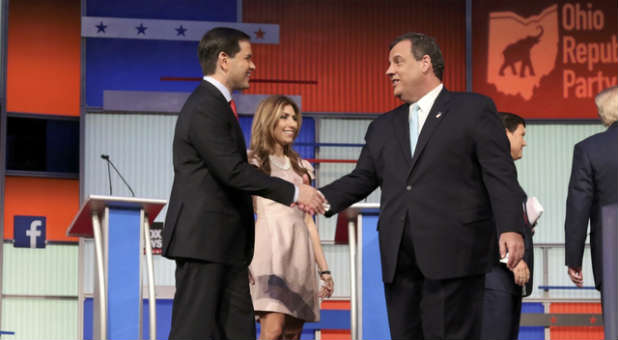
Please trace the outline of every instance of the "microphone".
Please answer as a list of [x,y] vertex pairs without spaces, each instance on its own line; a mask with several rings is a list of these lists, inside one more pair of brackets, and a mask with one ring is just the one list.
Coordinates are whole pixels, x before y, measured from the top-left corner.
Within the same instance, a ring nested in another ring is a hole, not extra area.
[[110,197],[112,194],[112,189],[111,178],[110,165],[115,171],[127,187],[131,193],[133,197],[135,197],[135,193],[134,192],[128,183],[114,164],[110,159],[109,155],[105,154],[101,154],[100,157],[106,161],[108,166],[108,174],[110,193]]

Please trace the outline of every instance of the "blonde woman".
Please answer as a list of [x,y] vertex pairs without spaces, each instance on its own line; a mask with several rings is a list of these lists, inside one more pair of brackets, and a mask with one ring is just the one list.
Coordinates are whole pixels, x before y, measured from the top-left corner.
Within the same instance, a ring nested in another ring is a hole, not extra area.
[[[289,207],[265,198],[254,196],[254,208],[257,215],[255,235],[255,250],[253,260],[250,266],[251,284],[251,294],[256,315],[261,325],[260,339],[300,339],[303,323],[319,321],[319,297],[329,297],[333,294],[334,283],[322,250],[317,228],[311,216],[304,213],[298,209]],[[302,160],[292,148],[292,144],[297,136],[301,126],[302,117],[297,105],[290,99],[284,96],[270,96],[261,102],[253,119],[249,157],[250,162],[269,175],[279,177],[295,184],[308,183],[314,176],[314,169],[306,160]],[[318,275],[323,282],[322,286],[318,286]]]

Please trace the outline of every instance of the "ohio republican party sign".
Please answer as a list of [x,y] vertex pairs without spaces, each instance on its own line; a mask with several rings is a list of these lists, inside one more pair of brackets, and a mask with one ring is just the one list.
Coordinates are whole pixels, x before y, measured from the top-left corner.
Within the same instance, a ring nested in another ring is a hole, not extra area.
[[531,2],[523,1],[473,1],[473,90],[492,97],[500,111],[514,112],[527,118],[568,119],[592,119],[597,118],[594,96],[605,88],[617,85],[618,65],[618,45],[616,36],[618,16],[615,0],[575,1],[544,1]]

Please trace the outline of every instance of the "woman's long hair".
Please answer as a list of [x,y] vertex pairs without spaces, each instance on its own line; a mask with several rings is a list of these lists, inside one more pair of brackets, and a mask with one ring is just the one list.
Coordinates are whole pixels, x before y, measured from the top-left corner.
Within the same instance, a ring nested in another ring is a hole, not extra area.
[[[280,114],[285,106],[290,105],[296,114],[298,125],[294,138],[296,138],[301,127],[302,119],[302,115],[296,103],[286,96],[278,95],[273,95],[265,99],[260,103],[254,116],[252,125],[249,157],[253,159],[257,160],[259,168],[267,174],[271,174],[271,167],[268,155],[274,154],[276,141],[273,135],[275,127],[280,118]],[[283,152],[289,159],[293,170],[300,176],[307,174],[307,170],[300,166],[300,157],[292,148],[291,144],[283,146]]]

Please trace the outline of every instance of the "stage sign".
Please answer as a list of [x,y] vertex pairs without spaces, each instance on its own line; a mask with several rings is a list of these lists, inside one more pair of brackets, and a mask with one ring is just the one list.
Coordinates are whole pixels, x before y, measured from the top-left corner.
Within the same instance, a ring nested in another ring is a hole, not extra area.
[[617,29],[618,13],[615,0],[589,1],[502,1],[473,1],[473,91],[490,96],[496,103],[498,110],[516,113],[528,118],[553,119],[596,119],[597,115],[594,100],[595,95],[604,89],[617,84],[618,66],[618,56]]

